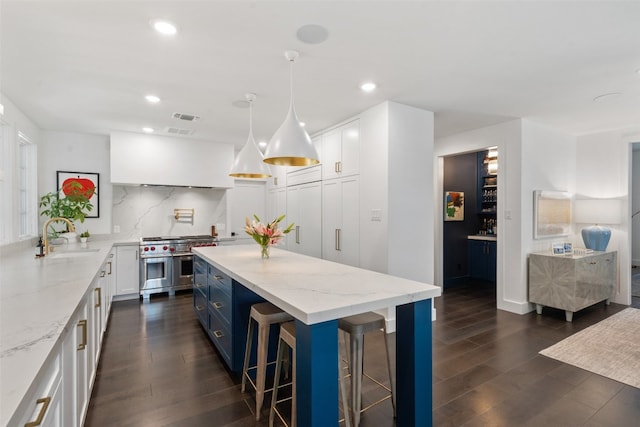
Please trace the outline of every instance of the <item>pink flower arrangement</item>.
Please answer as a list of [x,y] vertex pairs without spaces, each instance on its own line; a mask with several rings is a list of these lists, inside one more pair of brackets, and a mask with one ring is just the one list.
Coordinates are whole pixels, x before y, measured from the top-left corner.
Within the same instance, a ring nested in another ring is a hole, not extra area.
[[255,241],[264,248],[272,245],[276,245],[284,236],[286,234],[290,232],[294,226],[293,222],[284,230],[279,229],[278,225],[286,216],[282,215],[268,224],[263,224],[258,216],[254,214],[254,220],[250,222],[249,217],[246,217],[245,226],[245,231],[248,235],[252,236]]

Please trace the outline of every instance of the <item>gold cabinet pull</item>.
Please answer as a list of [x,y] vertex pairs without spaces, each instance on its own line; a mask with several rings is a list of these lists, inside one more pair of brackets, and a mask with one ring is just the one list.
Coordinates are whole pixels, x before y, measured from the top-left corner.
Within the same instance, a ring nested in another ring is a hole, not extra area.
[[110,275],[112,275],[112,262],[110,261],[107,263],[109,267],[109,270],[107,274]]
[[213,335],[217,338],[221,338],[224,337],[224,333],[220,330],[215,330],[217,331],[213,331]]
[[25,424],[25,427],[33,427],[40,426],[48,408],[51,400],[51,397],[46,397],[44,398],[40,398],[36,400],[36,404],[43,404],[37,417],[35,421],[32,421]]
[[202,311],[203,309],[204,308],[200,305],[196,305],[197,312],[198,311]]
[[218,309],[218,310],[222,308],[223,308],[223,304],[219,302],[214,302],[213,304],[214,308]]
[[196,282],[195,287],[200,289],[203,288],[203,285],[199,283],[197,283]]
[[98,300],[94,307],[98,308],[101,307],[101,288],[99,287],[94,290],[98,293]]
[[223,278],[223,276],[219,275],[214,275],[214,279],[218,280],[222,280]]
[[299,244],[300,242],[300,226],[296,225],[295,227],[296,231],[296,238],[295,243]]
[[277,186],[278,184],[278,177],[274,177],[274,185]]
[[105,277],[106,273],[104,270],[102,272],[101,270],[100,276],[101,278]]
[[80,320],[77,325],[78,327],[82,327],[82,343],[81,343],[77,346],[77,350],[79,351],[85,349],[87,344],[87,320]]

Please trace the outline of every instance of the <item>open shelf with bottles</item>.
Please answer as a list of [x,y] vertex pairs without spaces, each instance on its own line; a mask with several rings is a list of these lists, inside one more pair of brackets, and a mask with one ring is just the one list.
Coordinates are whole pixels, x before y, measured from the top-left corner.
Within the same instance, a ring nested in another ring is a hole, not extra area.
[[478,153],[478,180],[477,178],[478,191],[477,195],[478,207],[477,211],[479,215],[486,215],[495,216],[497,212],[497,149],[493,148]]

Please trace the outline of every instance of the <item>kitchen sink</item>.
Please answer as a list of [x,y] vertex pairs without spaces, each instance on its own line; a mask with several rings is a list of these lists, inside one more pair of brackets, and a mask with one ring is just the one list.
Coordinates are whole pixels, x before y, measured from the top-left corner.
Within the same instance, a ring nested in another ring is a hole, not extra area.
[[95,255],[95,253],[99,251],[99,249],[89,248],[84,249],[80,249],[64,250],[57,252],[55,251],[46,256],[52,258],[71,258],[82,257],[86,256]]

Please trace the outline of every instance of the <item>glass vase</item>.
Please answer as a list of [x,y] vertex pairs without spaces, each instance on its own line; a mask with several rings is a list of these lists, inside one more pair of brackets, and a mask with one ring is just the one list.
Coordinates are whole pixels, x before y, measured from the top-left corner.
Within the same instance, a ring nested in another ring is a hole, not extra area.
[[270,245],[261,245],[261,258],[264,259],[268,259],[270,256]]

